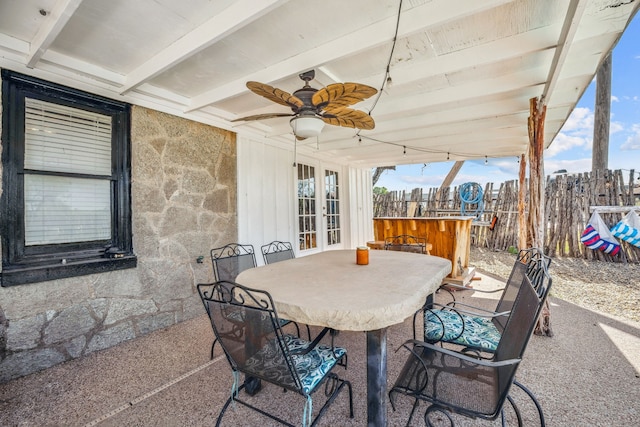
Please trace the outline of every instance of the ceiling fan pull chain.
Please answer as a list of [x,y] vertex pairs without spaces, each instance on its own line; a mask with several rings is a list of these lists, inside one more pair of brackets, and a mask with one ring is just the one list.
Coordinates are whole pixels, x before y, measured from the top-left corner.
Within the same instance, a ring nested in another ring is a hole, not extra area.
[[297,139],[295,135],[296,134],[293,134],[294,148],[294,158],[293,167],[296,168],[297,166]]

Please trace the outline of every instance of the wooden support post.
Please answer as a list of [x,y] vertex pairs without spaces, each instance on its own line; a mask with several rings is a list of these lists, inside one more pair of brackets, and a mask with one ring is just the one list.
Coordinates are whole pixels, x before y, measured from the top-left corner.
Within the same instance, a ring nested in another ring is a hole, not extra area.
[[[544,124],[546,113],[546,105],[538,105],[538,99],[533,97],[530,101],[530,114],[528,122],[528,127],[530,140],[529,149],[529,191],[528,242],[530,247],[537,247],[544,250],[544,235],[546,224],[544,207],[545,203],[543,155],[544,147]],[[534,333],[540,335],[553,336],[550,323],[550,315],[548,299],[544,305]]]
[[518,241],[519,249],[523,249],[527,247],[527,220],[525,214],[526,189],[525,185],[526,183],[526,157],[523,153],[520,158],[518,204],[517,203],[518,211]]
[[608,158],[609,138],[610,120],[611,86],[612,62],[611,53],[609,53],[601,64],[597,72],[594,120],[593,149],[592,147],[592,172],[599,171],[602,173],[608,169]]
[[463,165],[465,161],[456,161],[438,189],[436,193],[436,200],[439,200],[443,188],[448,188],[451,184]]

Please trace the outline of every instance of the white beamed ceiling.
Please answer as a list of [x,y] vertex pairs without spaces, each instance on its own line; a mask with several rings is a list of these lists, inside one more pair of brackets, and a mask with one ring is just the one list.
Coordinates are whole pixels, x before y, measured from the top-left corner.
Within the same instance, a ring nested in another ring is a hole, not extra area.
[[[399,0],[56,0],[1,0],[0,5],[0,67],[228,129],[252,138],[265,138],[277,144],[295,144],[287,116],[256,122],[230,122],[236,118],[256,114],[291,111],[250,92],[244,84],[252,79],[292,93],[304,84],[297,75],[314,68],[317,77],[310,84],[317,88],[336,82],[358,82],[381,88],[392,47],[399,6]],[[298,150],[339,163],[365,167],[470,159],[518,156],[526,152],[528,141],[527,121],[530,98],[542,96],[547,109],[545,144],[550,145],[595,74],[600,63],[613,48],[640,6],[640,0],[403,0],[397,41],[390,65],[391,84],[380,95],[353,106],[372,115],[377,127],[367,132],[327,125],[318,139],[298,141]]]

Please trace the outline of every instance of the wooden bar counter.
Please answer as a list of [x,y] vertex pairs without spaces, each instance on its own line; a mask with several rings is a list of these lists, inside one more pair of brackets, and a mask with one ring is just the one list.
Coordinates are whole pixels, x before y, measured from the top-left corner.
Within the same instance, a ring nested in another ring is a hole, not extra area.
[[443,217],[382,217],[373,219],[375,241],[383,241],[387,237],[405,234],[426,238],[432,246],[429,254],[450,260],[452,264],[452,272],[449,277],[454,278],[462,278],[469,264],[469,260],[471,236],[471,227],[474,216],[445,216]]

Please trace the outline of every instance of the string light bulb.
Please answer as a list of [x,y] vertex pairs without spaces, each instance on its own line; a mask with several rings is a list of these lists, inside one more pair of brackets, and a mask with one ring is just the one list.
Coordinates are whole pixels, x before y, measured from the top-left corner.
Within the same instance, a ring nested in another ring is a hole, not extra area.
[[485,158],[485,165],[488,165],[488,159],[486,155]]
[[403,156],[406,156],[406,146],[403,146]]

